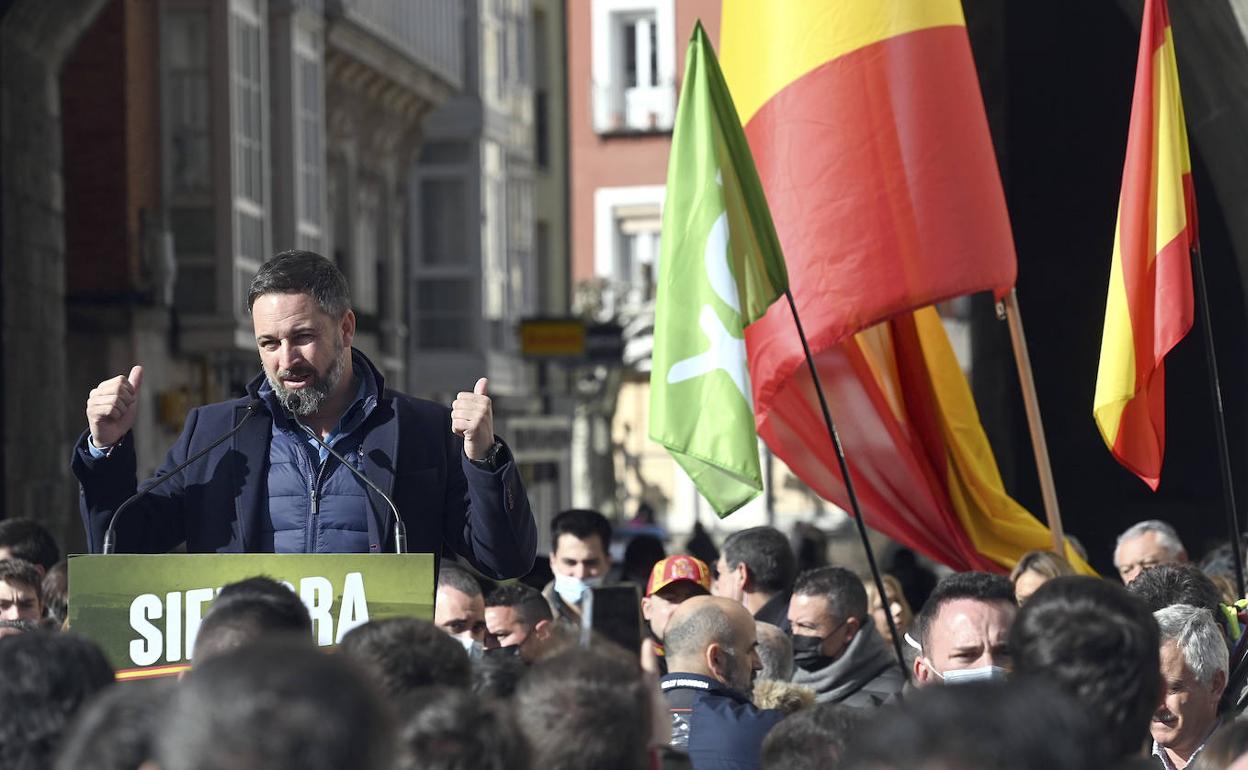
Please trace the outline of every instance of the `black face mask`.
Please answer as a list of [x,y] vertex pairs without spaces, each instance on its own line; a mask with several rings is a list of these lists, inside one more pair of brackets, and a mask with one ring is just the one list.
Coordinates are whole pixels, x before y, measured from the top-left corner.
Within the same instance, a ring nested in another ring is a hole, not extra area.
[[824,655],[822,649],[824,642],[839,630],[845,623],[845,621],[838,625],[826,636],[791,635],[794,653],[794,662],[800,668],[806,671],[812,671],[820,669],[833,662],[836,658]]
[[486,649],[483,652],[483,657],[487,659],[518,659],[520,656],[520,645],[512,645],[510,646]]

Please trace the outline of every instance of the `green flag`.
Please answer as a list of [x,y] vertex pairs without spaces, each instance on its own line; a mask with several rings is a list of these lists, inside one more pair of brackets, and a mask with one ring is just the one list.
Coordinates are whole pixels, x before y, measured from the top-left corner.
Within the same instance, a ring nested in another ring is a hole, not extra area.
[[650,391],[650,437],[667,448],[718,514],[725,517],[757,496],[763,489],[743,328],[759,318],[787,288],[788,280],[781,250],[745,135],[711,45],[699,22],[689,45],[670,154],[663,216]]

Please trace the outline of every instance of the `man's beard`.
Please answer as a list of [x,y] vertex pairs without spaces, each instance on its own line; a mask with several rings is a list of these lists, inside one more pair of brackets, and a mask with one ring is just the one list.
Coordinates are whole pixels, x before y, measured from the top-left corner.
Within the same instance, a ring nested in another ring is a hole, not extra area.
[[[341,381],[345,370],[342,359],[344,347],[339,340],[335,345],[333,360],[323,375],[310,367],[306,368],[279,370],[273,377],[266,374],[266,378],[282,406],[297,416],[304,417],[318,413],[325,402]],[[313,374],[314,379],[309,387],[298,389],[289,389],[282,384],[282,378],[301,375],[309,372]]]

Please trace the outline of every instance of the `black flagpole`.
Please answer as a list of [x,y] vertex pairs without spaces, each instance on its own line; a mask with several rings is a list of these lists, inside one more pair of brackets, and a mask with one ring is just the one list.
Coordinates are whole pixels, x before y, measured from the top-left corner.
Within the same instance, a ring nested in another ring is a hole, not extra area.
[[1236,579],[1237,598],[1243,598],[1245,590],[1241,535],[1234,494],[1233,482],[1220,381],[1216,358],[1203,260],[1198,242],[1191,250],[1195,275],[1196,293],[1202,319],[1211,394],[1215,415],[1215,431],[1217,439],[1226,513]]
[[905,681],[909,682],[909,673],[901,645],[901,638],[891,613],[888,609],[887,594],[866,530],[859,501],[854,488],[842,444],[832,418],[826,398],[800,318],[791,292],[786,286],[785,295],[791,310],[819,401],[826,427],[833,444],[858,531],[880,600],[884,607],[898,664]]

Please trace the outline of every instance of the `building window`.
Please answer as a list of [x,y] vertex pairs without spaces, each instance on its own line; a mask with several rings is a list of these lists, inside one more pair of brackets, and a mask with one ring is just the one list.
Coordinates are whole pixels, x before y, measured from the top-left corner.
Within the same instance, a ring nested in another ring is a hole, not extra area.
[[551,117],[548,113],[550,108],[548,74],[547,70],[549,53],[547,27],[548,20],[545,13],[535,9],[532,25],[534,37],[533,43],[534,61],[533,69],[534,99],[534,156],[537,167],[541,169],[548,169],[550,162],[550,135]]
[[236,293],[245,291],[247,276],[254,274],[267,255],[267,164],[265,138],[266,132],[265,119],[267,106],[265,60],[266,35],[257,3],[237,0],[232,6],[230,25],[231,42],[230,51],[233,163],[233,180]]
[[669,131],[672,127],[675,110],[675,29],[672,0],[594,0],[592,26],[593,106],[594,127],[599,133],[624,132]]
[[466,259],[467,213],[467,200],[466,181],[461,177],[427,177],[420,182],[421,241],[420,260],[423,265],[439,266],[462,264]]
[[507,241],[508,281],[509,295],[506,315],[509,321],[516,322],[534,312],[536,303],[536,277],[538,268],[534,263],[535,238],[534,197],[534,185],[531,177],[521,172],[522,164],[509,164],[507,187],[508,225]]
[[312,35],[302,31],[296,36],[294,73],[296,148],[296,235],[299,248],[321,253],[324,242],[325,158],[324,135],[324,92],[322,59]]
[[407,293],[414,350],[467,353],[480,349],[478,338],[481,321],[481,276],[477,268],[483,223],[480,218],[481,205],[471,198],[479,193],[472,179],[478,145],[465,142],[428,142],[422,149],[420,161],[413,171],[410,196],[411,250],[415,256],[411,291]]
[[165,58],[171,163],[171,193],[175,195],[203,195],[211,193],[212,179],[211,105],[209,63],[209,25],[208,12],[204,10],[169,10],[164,22],[165,42],[163,49]]
[[622,310],[636,307],[653,299],[658,266],[661,223],[664,188],[660,185],[616,188],[601,188],[595,191],[594,212],[595,275],[608,281],[612,303],[619,303],[614,309]]
[[361,176],[357,183],[353,246],[350,256],[350,278],[353,304],[356,310],[365,314],[376,316],[378,312],[378,264],[383,262],[381,251],[383,247],[382,224],[382,202],[380,185],[376,179]]
[[424,278],[417,282],[416,301],[413,309],[417,347],[422,349],[467,352],[476,347],[473,338],[474,320],[478,315],[474,312],[475,304],[474,280],[470,277],[450,278]]
[[169,226],[173,234],[178,269],[174,297],[177,306],[188,315],[212,314],[216,308],[217,242],[213,188],[214,147],[212,130],[213,110],[211,83],[212,32],[209,10],[201,8],[169,8],[162,18],[161,45],[165,183],[167,189]]

